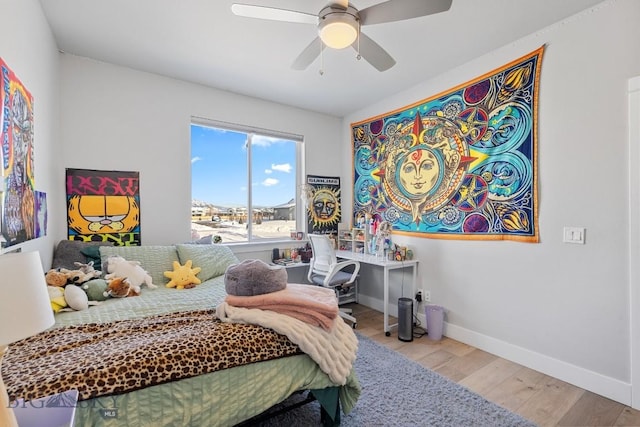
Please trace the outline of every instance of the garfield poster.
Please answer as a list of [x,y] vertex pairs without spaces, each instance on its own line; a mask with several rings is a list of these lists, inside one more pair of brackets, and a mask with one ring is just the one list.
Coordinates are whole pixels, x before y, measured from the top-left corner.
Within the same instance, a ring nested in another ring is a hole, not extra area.
[[141,244],[140,232],[139,172],[104,171],[80,169],[66,169],[68,240],[113,242],[115,246],[135,246]]

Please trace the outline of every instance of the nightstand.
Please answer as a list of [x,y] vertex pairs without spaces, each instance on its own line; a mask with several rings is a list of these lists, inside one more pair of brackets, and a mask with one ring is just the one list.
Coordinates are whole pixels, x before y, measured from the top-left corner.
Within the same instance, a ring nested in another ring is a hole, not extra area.
[[17,406],[13,408],[19,427],[73,427],[75,414],[78,398],[78,390],[70,390],[65,392],[29,401],[25,401],[20,398],[17,402]]

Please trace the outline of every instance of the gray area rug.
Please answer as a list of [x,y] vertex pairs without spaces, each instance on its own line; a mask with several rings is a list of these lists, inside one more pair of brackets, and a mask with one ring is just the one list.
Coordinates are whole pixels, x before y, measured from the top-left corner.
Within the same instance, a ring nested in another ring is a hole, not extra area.
[[[353,411],[347,415],[342,414],[341,426],[392,426],[483,427],[535,427],[535,424],[493,403],[464,387],[379,344],[359,334],[359,346],[355,369],[362,387],[362,393]],[[313,402],[258,424],[263,427],[272,426],[321,426],[319,403]],[[300,400],[301,396],[293,396],[288,401]]]

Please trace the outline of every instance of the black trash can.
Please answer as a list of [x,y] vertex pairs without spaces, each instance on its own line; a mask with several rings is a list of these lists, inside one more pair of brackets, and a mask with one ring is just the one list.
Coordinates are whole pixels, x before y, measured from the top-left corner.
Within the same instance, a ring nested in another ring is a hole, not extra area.
[[413,300],[409,298],[399,298],[398,303],[398,338],[399,340],[408,342],[413,340]]

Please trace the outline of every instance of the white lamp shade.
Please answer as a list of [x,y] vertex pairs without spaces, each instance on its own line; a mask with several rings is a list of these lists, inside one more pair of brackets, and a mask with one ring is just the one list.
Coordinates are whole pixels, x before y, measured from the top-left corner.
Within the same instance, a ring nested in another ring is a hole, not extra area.
[[0,347],[34,335],[48,328],[54,324],[54,318],[48,295],[47,287],[40,257],[38,252],[26,252],[0,255]]

